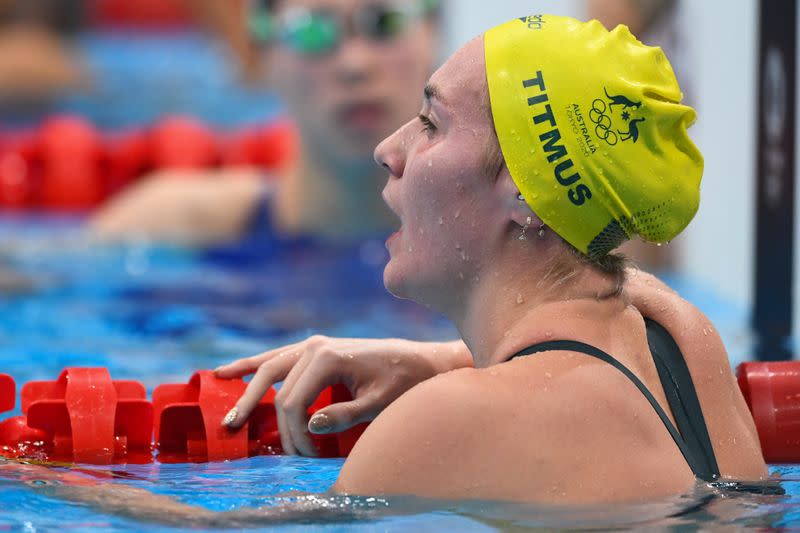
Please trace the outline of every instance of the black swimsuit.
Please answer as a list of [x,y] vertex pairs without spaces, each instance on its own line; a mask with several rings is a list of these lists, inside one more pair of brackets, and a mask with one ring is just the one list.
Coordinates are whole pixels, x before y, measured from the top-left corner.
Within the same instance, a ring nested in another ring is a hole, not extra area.
[[696,477],[709,482],[719,478],[720,474],[697,394],[687,366],[679,347],[666,329],[653,320],[645,319],[648,342],[668,403],[677,424],[677,429],[648,389],[632,372],[613,357],[600,349],[581,342],[566,340],[548,341],[531,346],[515,354],[512,358],[553,350],[570,351],[582,353],[607,362],[625,375],[642,393],[652,406],[679,448]]

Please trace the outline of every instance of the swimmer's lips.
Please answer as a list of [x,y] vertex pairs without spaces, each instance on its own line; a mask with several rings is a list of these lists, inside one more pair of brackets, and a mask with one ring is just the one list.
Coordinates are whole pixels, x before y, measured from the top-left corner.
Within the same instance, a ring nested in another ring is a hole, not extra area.
[[387,249],[390,246],[391,242],[398,238],[402,230],[403,229],[400,229],[389,236],[386,241],[386,245]]
[[349,129],[362,131],[366,130],[370,131],[383,130],[389,114],[387,106],[379,102],[373,101],[364,101],[345,104],[339,107],[336,112],[336,116],[338,123]]

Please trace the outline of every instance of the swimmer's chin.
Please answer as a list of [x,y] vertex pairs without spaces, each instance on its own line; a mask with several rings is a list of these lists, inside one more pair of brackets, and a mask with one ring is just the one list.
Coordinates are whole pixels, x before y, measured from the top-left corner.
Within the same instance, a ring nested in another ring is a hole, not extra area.
[[397,298],[402,299],[413,299],[409,293],[407,283],[399,276],[394,272],[391,258],[389,262],[385,267],[383,275],[384,285],[388,292]]

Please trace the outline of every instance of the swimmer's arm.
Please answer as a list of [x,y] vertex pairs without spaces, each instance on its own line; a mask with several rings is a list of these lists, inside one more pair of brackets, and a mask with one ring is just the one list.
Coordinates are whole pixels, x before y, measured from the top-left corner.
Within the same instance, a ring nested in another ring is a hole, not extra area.
[[358,509],[353,506],[342,506],[332,495],[295,493],[277,505],[254,508],[246,508],[223,512],[216,512],[200,507],[184,504],[168,496],[156,494],[144,489],[114,482],[100,482],[70,473],[56,470],[42,466],[16,463],[6,463],[0,469],[2,475],[16,478],[27,482],[34,490],[47,496],[86,505],[99,512],[159,524],[180,527],[213,527],[236,528],[311,521],[320,523],[352,520],[379,513],[381,508]]
[[[454,369],[472,366],[472,356],[463,341],[441,342],[416,342],[399,339],[348,339],[314,336],[295,344],[271,350],[255,356],[237,360],[216,369],[216,376],[223,378],[235,378],[255,374],[236,406],[236,416],[227,424],[237,428],[244,422],[269,388],[281,380],[283,384],[275,399],[283,450],[288,454],[317,455],[308,432],[323,434],[343,431],[359,423],[371,421],[401,395],[422,381]],[[335,403],[318,411],[310,422],[307,411],[325,387],[338,383],[346,383],[353,397],[351,401]]]
[[161,242],[199,247],[231,241],[241,236],[264,195],[268,193],[268,186],[258,170],[252,169],[235,169],[217,172],[181,170],[161,171],[145,178],[121,192],[94,214],[88,224],[88,237],[93,240],[114,242],[145,238]]

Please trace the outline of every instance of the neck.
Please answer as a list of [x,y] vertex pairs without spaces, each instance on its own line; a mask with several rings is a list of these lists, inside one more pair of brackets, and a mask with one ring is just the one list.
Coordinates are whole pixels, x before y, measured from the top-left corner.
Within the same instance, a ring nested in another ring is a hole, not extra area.
[[453,306],[453,313],[447,313],[453,320],[472,354],[476,368],[486,367],[503,362],[520,350],[537,343],[560,338],[592,342],[581,333],[595,329],[597,322],[624,310],[627,305],[623,295],[619,294],[614,280],[587,265],[576,264],[574,274],[566,277],[554,272],[553,263],[532,257],[527,260],[520,260],[520,253],[512,260],[494,262],[488,272],[483,272],[475,278],[463,295],[460,305]]
[[[385,172],[371,160],[336,161],[324,156],[313,157],[306,155],[287,175],[277,193],[277,209],[276,218],[282,230],[291,234],[311,234],[328,240],[341,241],[358,240],[365,237],[388,232],[397,227],[397,222],[382,200],[381,192],[386,180]],[[318,154],[319,152],[303,146],[302,154]]]

